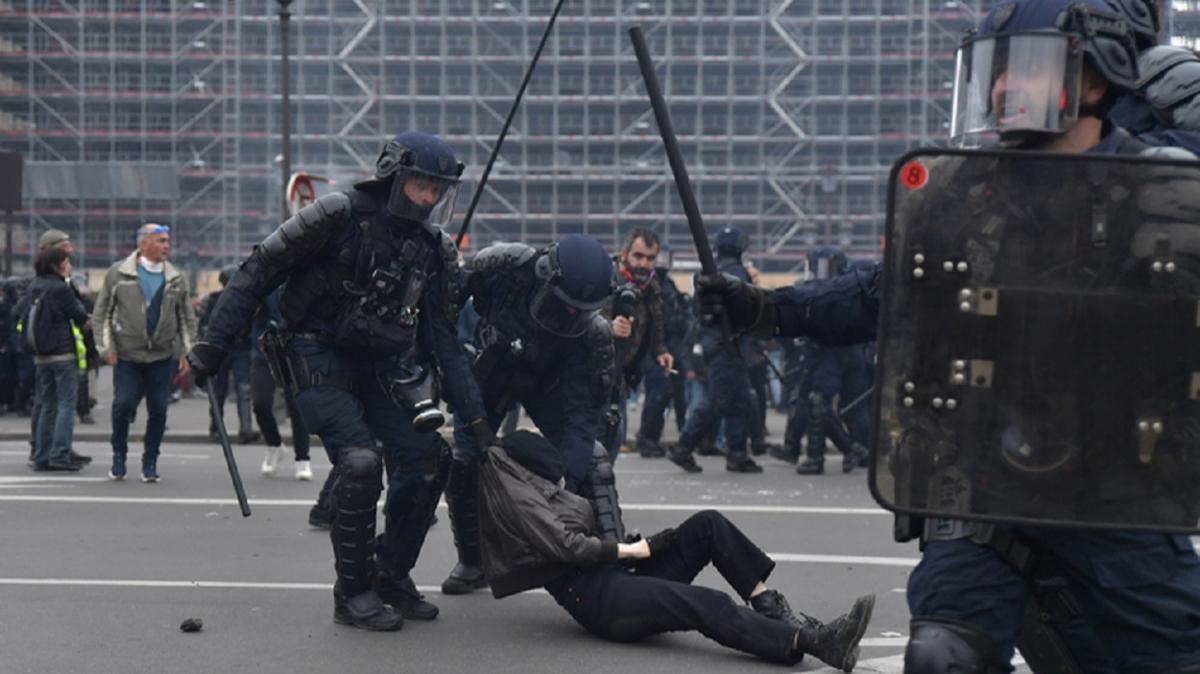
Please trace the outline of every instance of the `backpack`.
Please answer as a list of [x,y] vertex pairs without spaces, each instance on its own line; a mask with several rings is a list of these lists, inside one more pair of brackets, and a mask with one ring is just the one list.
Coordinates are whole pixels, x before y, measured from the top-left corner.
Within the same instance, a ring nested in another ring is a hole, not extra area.
[[38,355],[44,355],[38,346],[39,342],[44,344],[48,341],[45,332],[48,328],[47,322],[49,318],[46,311],[42,311],[42,300],[47,293],[43,293],[31,298],[31,303],[23,323],[25,342],[31,354]]

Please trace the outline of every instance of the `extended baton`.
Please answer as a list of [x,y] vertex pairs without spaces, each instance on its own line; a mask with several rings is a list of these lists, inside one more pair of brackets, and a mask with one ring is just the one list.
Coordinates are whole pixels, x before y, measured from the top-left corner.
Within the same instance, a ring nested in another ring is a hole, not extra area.
[[205,383],[205,390],[208,397],[213,418],[217,429],[225,460],[232,480],[241,514],[245,517],[249,517],[251,512],[233,452],[231,444],[218,402],[212,377],[209,377]]
[[[696,250],[704,276],[716,276],[718,272],[703,222],[680,150],[669,112],[658,81],[647,45],[640,26],[633,26],[629,32],[641,73],[652,107]],[[723,342],[733,350],[737,349],[728,315],[723,312],[719,318]]]

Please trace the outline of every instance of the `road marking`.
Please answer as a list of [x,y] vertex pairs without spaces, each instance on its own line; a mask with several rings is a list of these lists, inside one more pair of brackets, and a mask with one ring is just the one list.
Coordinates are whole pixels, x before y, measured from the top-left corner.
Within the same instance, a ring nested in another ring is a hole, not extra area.
[[[632,504],[621,504],[622,510],[637,512],[696,512],[715,509],[725,513],[776,514],[834,514],[857,515],[889,515],[887,511],[875,508],[852,508],[785,506],[766,506],[711,504]],[[27,502],[50,501],[61,502],[122,504],[205,505],[215,506],[236,505],[235,498],[205,498],[155,497],[26,495],[0,495],[0,501]],[[315,499],[250,499],[250,506],[311,507]],[[107,477],[93,478],[73,478],[82,481],[106,481]],[[444,501],[438,507],[446,508]]]
[[0,476],[0,485],[27,484],[61,483],[68,482],[82,483],[95,482],[103,482],[107,481],[107,477],[99,476],[95,477],[81,476],[70,476],[60,475],[58,476]]
[[876,566],[888,566],[910,568],[915,567],[920,559],[914,558],[875,556],[830,555],[769,552],[767,554],[774,562],[797,563],[829,564],[867,565]]
[[[213,458],[214,454],[183,453],[179,453],[171,452],[170,454],[160,455],[160,458],[168,459],[167,463],[172,459],[190,459],[199,460]],[[26,450],[0,450],[0,456],[11,456],[28,457],[30,453]],[[101,444],[108,448],[108,443],[94,443],[98,445]]]

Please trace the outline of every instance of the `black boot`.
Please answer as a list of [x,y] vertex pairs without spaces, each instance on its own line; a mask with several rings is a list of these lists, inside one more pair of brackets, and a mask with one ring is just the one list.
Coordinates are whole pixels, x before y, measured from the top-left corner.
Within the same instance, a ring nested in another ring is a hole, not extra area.
[[797,626],[799,630],[796,643],[798,652],[810,654],[829,665],[850,673],[856,664],[859,651],[858,645],[864,634],[871,618],[875,599],[874,595],[863,596],[856,600],[850,612],[827,624],[801,613],[797,617],[786,600],[778,591],[768,590],[751,599],[751,606],[757,612],[767,617],[787,622]]
[[375,589],[382,601],[396,609],[405,619],[420,620],[435,620],[439,613],[438,607],[424,599],[408,574],[397,580],[389,571],[380,570],[376,575]]
[[636,444],[637,450],[642,458],[652,459],[665,457],[666,453],[657,442],[644,438],[638,438]]
[[799,449],[791,449],[785,446],[773,446],[768,450],[771,457],[779,460],[794,464],[799,460]]
[[843,455],[842,468],[842,473],[850,473],[854,468],[867,466],[867,458],[869,454],[869,450],[864,446],[858,443],[854,443],[851,448],[850,452]]
[[763,473],[763,468],[759,465],[749,456],[744,454],[731,454],[727,459],[725,467],[727,471],[741,473]]
[[375,590],[370,589],[352,597],[345,597],[340,590],[340,584],[335,584],[334,592],[335,600],[335,610],[334,619],[335,623],[373,631],[395,631],[402,628],[404,619],[400,612],[383,602]]
[[481,537],[478,510],[477,475],[477,462],[455,460],[451,463],[449,480],[445,493],[454,541],[458,554],[458,561],[442,585],[442,593],[449,595],[463,595],[488,586],[482,567]]
[[824,463],[823,459],[810,456],[805,456],[797,466],[796,471],[798,474],[817,475],[824,473]]
[[688,473],[698,473],[702,471],[702,467],[697,464],[695,460],[693,449],[682,440],[675,444],[667,454],[667,458],[673,463],[681,468]]

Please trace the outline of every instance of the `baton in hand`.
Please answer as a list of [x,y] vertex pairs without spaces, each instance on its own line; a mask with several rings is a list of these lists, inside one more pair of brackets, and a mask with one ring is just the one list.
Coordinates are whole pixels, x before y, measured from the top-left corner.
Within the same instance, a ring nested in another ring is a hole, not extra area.
[[233,452],[231,444],[218,403],[214,385],[213,378],[209,377],[205,383],[205,390],[209,400],[211,410],[219,436],[224,456],[234,488],[241,513],[244,517],[249,517],[251,512]]

